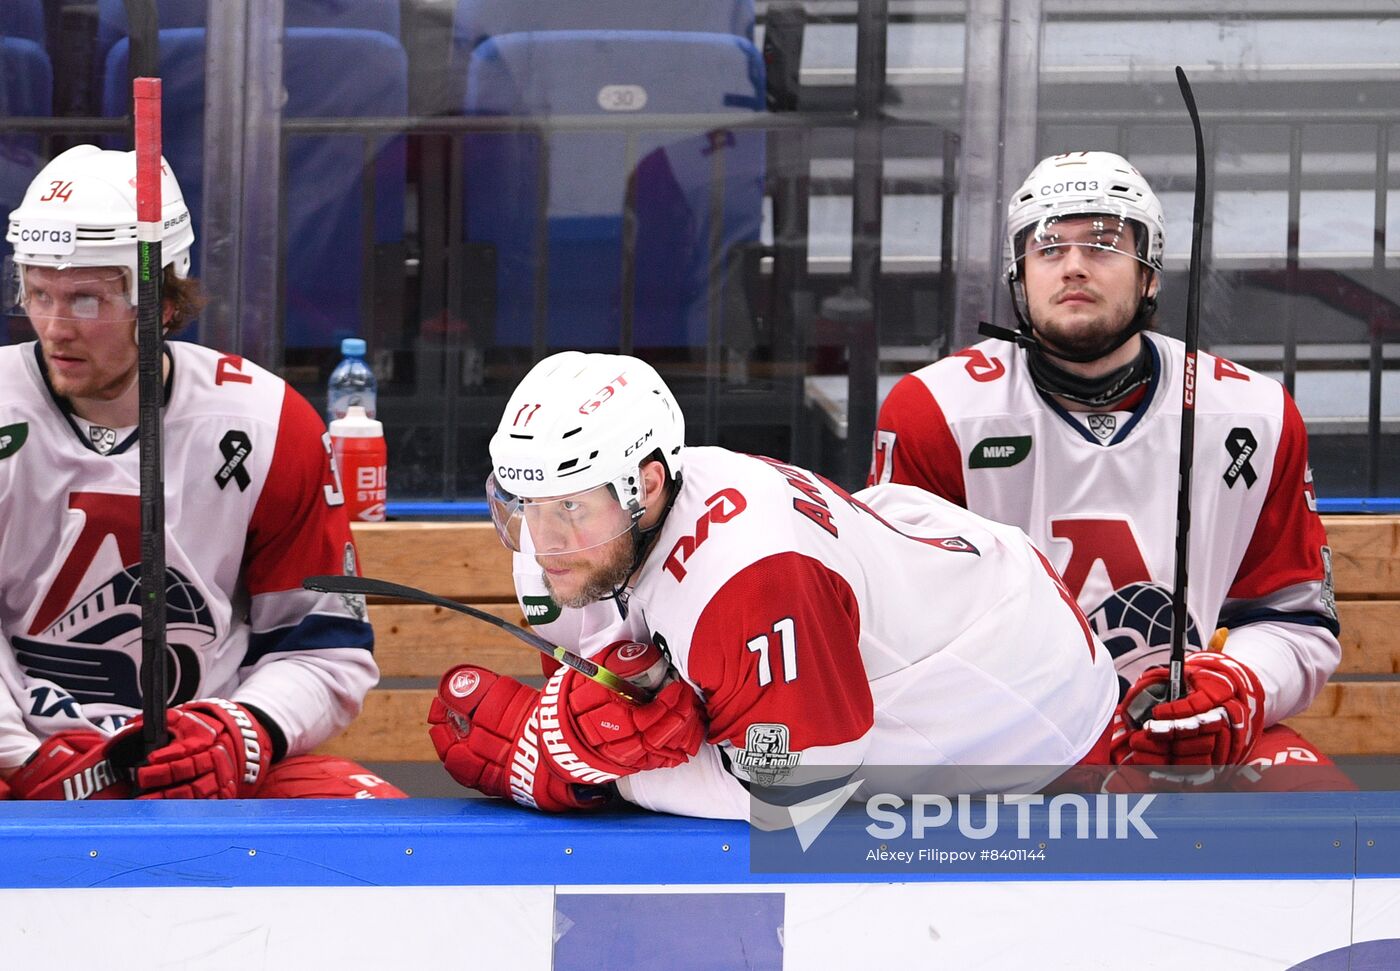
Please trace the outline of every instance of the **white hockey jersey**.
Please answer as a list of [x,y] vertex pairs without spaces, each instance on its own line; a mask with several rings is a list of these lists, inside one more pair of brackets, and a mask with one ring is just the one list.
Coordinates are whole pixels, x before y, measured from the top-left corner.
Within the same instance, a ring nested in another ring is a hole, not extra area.
[[[172,342],[163,427],[170,704],[216,695],[252,705],[270,718],[287,743],[287,754],[304,753],[350,723],[378,676],[362,600],[301,590],[306,575],[355,571],[355,554],[324,427],[309,404],[279,378],[248,361],[183,342]],[[139,665],[141,652],[139,451],[134,431],[104,455],[92,446],[47,387],[35,343],[0,347],[0,673],[0,768],[17,766],[50,734],[64,730],[115,731],[140,711]]]
[[[1146,333],[1155,374],[1133,410],[1109,415],[1072,414],[1035,389],[1023,352],[1002,341],[985,341],[901,378],[881,408],[870,481],[915,484],[994,520],[1019,526],[1045,551],[1116,660],[1123,691],[1150,665],[1165,663],[1169,655],[1184,345],[1178,340]],[[1198,363],[1188,595],[1188,649],[1199,649],[1219,626],[1231,628],[1225,651],[1253,668],[1265,686],[1267,725],[1306,708],[1340,661],[1329,549],[1319,516],[1307,460],[1306,430],[1295,405],[1279,383],[1203,351]]]
[[993,523],[916,489],[888,485],[852,496],[806,470],[717,448],[687,448],[684,454],[683,486],[627,596],[625,619],[611,600],[577,610],[552,608],[533,556],[517,554],[515,578],[523,609],[543,636],[589,655],[617,639],[651,640],[667,652],[678,672],[705,700],[710,743],[687,765],[624,777],[617,785],[627,799],[649,808],[689,815],[743,817],[750,811],[744,782],[773,782],[794,766],[966,766],[968,789],[992,787],[976,766],[1068,766],[1082,758],[1104,732],[1117,697],[1111,661],[1045,560],[1017,529]]

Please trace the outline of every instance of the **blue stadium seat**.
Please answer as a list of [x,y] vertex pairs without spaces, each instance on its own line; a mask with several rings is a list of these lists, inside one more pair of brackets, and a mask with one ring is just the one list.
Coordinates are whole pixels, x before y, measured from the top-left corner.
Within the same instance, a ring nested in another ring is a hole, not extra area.
[[[377,30],[399,39],[401,30],[400,0],[284,0],[284,26],[290,28],[327,28]],[[98,21],[96,31],[94,63],[100,71],[112,46],[129,32],[124,0],[98,0]],[[214,0],[157,0],[159,29],[207,27],[207,8]],[[0,0],[5,6],[15,0]]]
[[[634,346],[693,347],[707,342],[712,271],[723,276],[733,247],[759,239],[765,154],[763,132],[720,129],[704,132],[636,130],[630,157],[625,132],[596,130],[557,132],[545,138],[535,133],[479,133],[464,139],[467,242],[487,245],[495,251],[495,336],[497,344],[515,346],[532,344],[537,273],[548,274],[547,341],[551,347],[618,347],[621,333],[624,206],[629,190],[634,200],[637,234],[632,331]],[[728,35],[646,31],[548,31],[497,36],[478,45],[471,58],[464,107],[468,115],[525,116],[731,113],[745,116],[762,110],[764,82],[762,59],[749,41]],[[545,268],[538,267],[537,214],[543,204],[547,226]],[[712,189],[719,171],[719,247],[712,252]],[[538,184],[547,170],[547,198],[540,198]]]
[[3,0],[0,4],[0,36],[30,40],[41,45],[45,42],[45,22],[43,6],[43,0]]
[[[330,347],[361,330],[360,296],[367,282],[361,279],[362,193],[365,147],[362,135],[286,135],[287,176],[282,195],[286,213],[285,344],[289,347]],[[407,112],[407,60],[401,45],[386,33],[370,30],[287,28],[284,40],[285,118],[399,116]],[[164,103],[164,150],[178,174],[198,230],[202,209],[205,30],[198,28],[163,29],[159,36]],[[376,139],[374,243],[398,243],[403,237],[405,194],[405,148],[402,136]],[[112,49],[106,62],[102,104],[103,115],[120,116],[129,112],[128,39],[122,38]]]
[[519,0],[458,0],[453,23],[453,43],[456,56],[461,64],[482,41],[498,35],[549,30],[657,30],[729,34],[752,41],[754,28],[754,0],[593,0],[585,3],[578,0],[542,0],[524,3]]
[[[7,36],[0,38],[0,117],[45,117],[52,114],[53,73],[50,60],[43,47],[33,40]],[[0,218],[5,218],[20,203],[29,184],[46,160],[40,156],[40,141],[36,135],[13,133],[0,135]],[[0,239],[0,255],[9,255],[10,247]]]

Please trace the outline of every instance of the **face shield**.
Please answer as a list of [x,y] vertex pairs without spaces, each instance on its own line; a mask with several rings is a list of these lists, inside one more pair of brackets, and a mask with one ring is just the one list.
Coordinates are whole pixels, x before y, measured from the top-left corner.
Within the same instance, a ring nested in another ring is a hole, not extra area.
[[54,266],[22,265],[7,257],[0,272],[3,276],[3,290],[0,295],[7,316],[27,318],[35,328],[54,322],[64,322],[79,326],[92,326],[106,324],[132,324],[135,312],[126,271],[120,267]]
[[603,484],[580,492],[557,498],[531,499],[514,495],[501,487],[493,474],[486,481],[486,492],[493,522],[504,545],[514,552],[522,552],[522,534],[527,528],[536,556],[560,556],[579,553],[602,546],[628,532],[641,511],[639,506],[635,514],[622,508],[611,484]]
[[1073,254],[1092,262],[1108,263],[1121,260],[1133,260],[1152,270],[1156,269],[1144,258],[1146,231],[1139,223],[1122,212],[1093,212],[1066,211],[1062,213],[1050,212],[1022,231],[1009,273],[1013,279],[1017,278],[1016,261],[1051,268]]

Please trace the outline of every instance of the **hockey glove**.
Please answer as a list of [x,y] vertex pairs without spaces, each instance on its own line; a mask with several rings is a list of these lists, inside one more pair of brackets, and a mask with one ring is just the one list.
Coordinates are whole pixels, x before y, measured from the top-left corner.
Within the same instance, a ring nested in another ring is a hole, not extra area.
[[612,644],[591,659],[621,677],[647,689],[661,688],[650,702],[635,706],[598,683],[566,667],[550,677],[540,695],[539,718],[544,755],[561,774],[582,781],[607,781],[636,772],[679,765],[695,754],[707,735],[703,705],[691,686],[678,679],[668,680],[669,662],[655,645],[623,641]]
[[600,808],[612,799],[610,787],[576,785],[556,775],[540,758],[540,743],[536,712],[539,692],[513,679],[474,665],[463,665],[450,669],[442,678],[428,714],[429,736],[449,775],[461,784],[490,796],[512,799],[519,804],[549,812]]
[[268,730],[243,706],[225,699],[211,698],[186,703],[166,711],[170,741],[140,764],[141,717],[136,718],[112,740],[113,760],[132,765],[138,799],[221,799],[253,797],[267,773],[273,752]]
[[1224,654],[1202,651],[1189,654],[1184,665],[1185,694],[1175,702],[1165,701],[1168,691],[1168,668],[1156,666],[1145,671],[1120,704],[1125,731],[1116,736],[1113,761],[1139,765],[1238,765],[1246,761],[1263,728],[1264,691],[1256,675],[1240,662]]
[[108,760],[107,747],[110,739],[95,731],[69,731],[58,733],[47,738],[23,766],[8,779],[12,798],[26,800],[122,799],[132,794],[125,776]]

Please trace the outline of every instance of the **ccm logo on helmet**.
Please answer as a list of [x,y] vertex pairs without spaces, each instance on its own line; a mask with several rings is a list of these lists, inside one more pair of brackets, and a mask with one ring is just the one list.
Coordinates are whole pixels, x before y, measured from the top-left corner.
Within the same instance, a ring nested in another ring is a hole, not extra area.
[[1042,186],[1039,191],[1042,196],[1062,194],[1068,192],[1089,192],[1098,191],[1099,185],[1098,180],[1078,180],[1055,183],[1051,185]]
[[623,452],[625,457],[629,457],[643,446],[648,441],[654,436],[654,430],[650,429]]
[[520,469],[501,466],[496,469],[497,478],[508,481],[544,481],[544,474],[542,469]]

